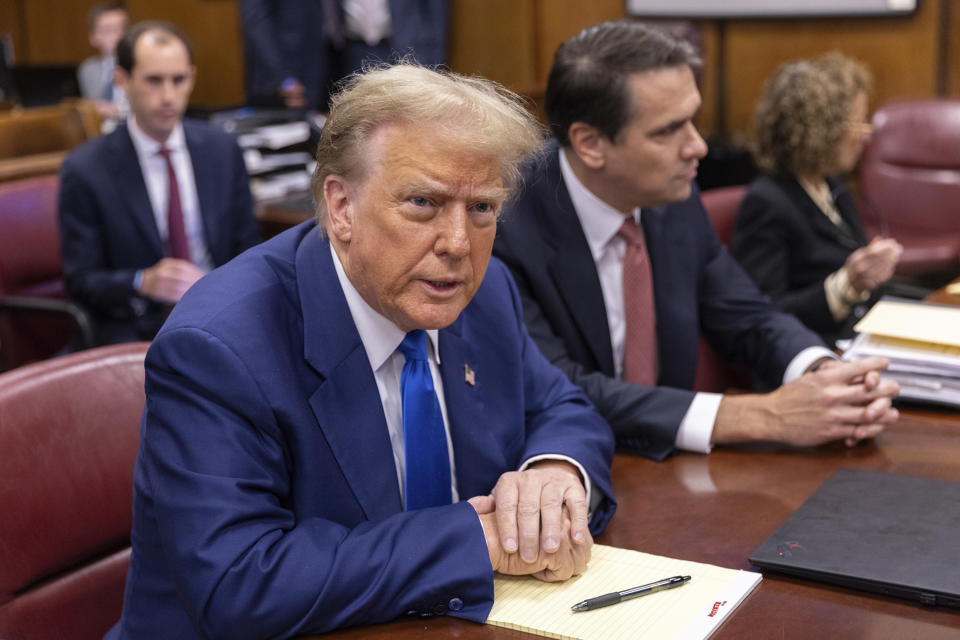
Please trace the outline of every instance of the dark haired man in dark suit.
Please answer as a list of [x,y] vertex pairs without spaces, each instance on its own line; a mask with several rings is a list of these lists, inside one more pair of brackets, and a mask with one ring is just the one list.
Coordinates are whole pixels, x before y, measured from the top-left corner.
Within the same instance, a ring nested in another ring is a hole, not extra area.
[[196,75],[188,42],[173,24],[146,21],[131,28],[118,45],[117,82],[129,98],[131,114],[126,124],[72,152],[62,167],[59,200],[61,247],[68,295],[87,308],[95,318],[102,344],[153,338],[171,307],[199,277],[260,241],[247,176],[240,150],[231,136],[205,125],[182,120]]
[[[521,294],[527,327],[544,354],[582,388],[614,429],[621,446],[659,460],[678,448],[707,453],[714,444],[761,440],[808,446],[842,438],[849,444],[876,434],[898,415],[889,402],[898,385],[878,378],[886,362],[879,358],[841,365],[815,336],[792,316],[777,311],[731,258],[714,233],[692,180],[707,146],[692,122],[701,101],[693,75],[699,59],[687,42],[634,21],[607,22],[584,30],[559,47],[548,81],[545,108],[556,141],[547,145],[545,156],[527,164],[524,190],[505,211],[494,252],[511,268]],[[692,392],[701,334],[728,361],[746,365],[777,390],[766,394],[723,395]]]

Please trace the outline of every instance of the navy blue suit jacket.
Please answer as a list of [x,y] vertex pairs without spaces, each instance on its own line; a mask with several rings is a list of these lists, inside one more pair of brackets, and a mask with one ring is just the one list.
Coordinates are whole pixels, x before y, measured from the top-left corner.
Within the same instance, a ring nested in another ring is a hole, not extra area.
[[[98,326],[101,342],[117,342],[152,338],[168,313],[168,306],[139,297],[133,286],[136,271],[152,266],[164,257],[164,249],[134,146],[125,124],[113,131],[82,146],[68,156],[60,171],[59,208],[61,249],[66,290],[71,297],[90,311]],[[254,216],[248,178],[240,150],[232,136],[204,124],[184,120],[183,125],[194,173],[205,240],[214,265],[218,266],[260,241],[259,228]]]
[[644,387],[616,379],[608,322],[596,266],[561,173],[555,141],[525,167],[523,191],[505,207],[493,252],[511,268],[523,301],[525,320],[531,335],[547,358],[581,386],[613,428],[621,446],[658,460],[672,453],[678,427],[691,402],[701,333],[726,361],[746,365],[770,385],[778,386],[789,361],[804,348],[823,343],[792,316],[777,311],[739,267],[716,236],[695,186],[688,200],[662,207],[644,208],[641,219],[653,271],[659,370],[658,387]]
[[[484,621],[493,600],[493,577],[480,521],[467,502],[404,513],[391,446],[374,375],[338,282],[328,245],[313,223],[305,223],[259,246],[201,280],[179,303],[146,355],[146,403],[135,475],[133,547],[121,624],[113,638],[281,638],[430,612]],[[582,463],[603,498],[590,525],[596,534],[614,512],[609,473],[614,438],[582,393],[543,358],[524,328],[520,301],[506,267],[493,259],[478,293],[456,321],[438,333],[441,366],[459,493],[464,499],[489,493],[499,476],[541,452],[566,455]],[[465,364],[475,371],[475,387],[465,382]]]

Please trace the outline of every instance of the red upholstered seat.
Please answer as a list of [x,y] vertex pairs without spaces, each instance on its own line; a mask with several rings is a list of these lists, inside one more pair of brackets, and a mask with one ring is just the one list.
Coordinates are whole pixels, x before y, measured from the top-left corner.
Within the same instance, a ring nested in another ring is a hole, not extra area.
[[0,184],[0,370],[48,357],[67,346],[73,336],[73,325],[81,326],[82,344],[88,347],[92,342],[87,317],[80,309],[66,300],[63,283],[58,229],[57,206],[58,176],[50,175]]
[[144,403],[144,357],[148,343],[131,343],[85,351],[25,366],[0,375],[0,507],[7,516],[0,518],[0,635],[5,640],[91,639],[100,637],[119,619],[126,569],[129,564],[133,467],[138,448],[139,422]]
[[960,273],[960,112],[960,100],[925,100],[890,103],[878,109],[873,118],[874,129],[860,165],[861,215],[869,236],[880,234],[896,238],[905,248],[897,271],[906,275],[919,275],[934,272]]
[[[698,363],[693,387],[695,391],[721,392],[731,388],[749,389],[752,383],[750,374],[741,367],[726,364],[711,346],[701,336],[698,354]],[[713,226],[721,242],[728,247],[737,213],[747,191],[746,184],[712,189],[701,192],[701,199]]]
[[733,228],[738,211],[747,191],[747,185],[737,185],[706,190],[701,193],[701,199],[713,226],[719,238],[723,244],[729,246]]

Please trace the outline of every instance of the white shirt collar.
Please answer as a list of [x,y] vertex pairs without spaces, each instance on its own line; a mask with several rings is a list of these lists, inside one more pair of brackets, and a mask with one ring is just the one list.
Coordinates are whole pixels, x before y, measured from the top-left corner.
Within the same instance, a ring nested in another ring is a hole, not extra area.
[[178,151],[186,147],[185,138],[182,122],[177,123],[170,135],[164,143],[160,143],[149,136],[139,127],[133,114],[130,114],[127,120],[127,125],[130,136],[139,158],[150,158],[156,156],[162,146],[165,146],[172,151]]
[[[331,243],[330,249],[339,282],[344,294],[352,317],[369,359],[372,370],[377,371],[399,347],[406,334],[390,320],[373,309],[362,297],[347,277],[340,261]],[[432,356],[438,366],[440,363],[438,344],[438,329],[426,330],[432,349]]]
[[[567,159],[565,150],[562,146],[558,151],[561,172],[573,205],[585,235],[593,257],[596,261],[619,230],[623,223],[626,213],[617,210],[593,194],[577,177]],[[640,207],[631,212],[638,224],[640,217]]]

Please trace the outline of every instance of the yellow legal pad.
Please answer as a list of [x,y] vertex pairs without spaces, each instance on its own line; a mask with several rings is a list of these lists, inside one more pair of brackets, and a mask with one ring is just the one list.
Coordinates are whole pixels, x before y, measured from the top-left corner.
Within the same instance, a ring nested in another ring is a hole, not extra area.
[[[486,623],[545,637],[578,640],[610,640],[644,638],[668,639],[673,638],[693,639],[709,637],[722,621],[760,582],[761,574],[659,556],[602,545],[593,545],[591,561],[583,575],[561,583],[545,583],[529,576],[495,576],[494,604]],[[685,585],[591,611],[572,613],[571,606],[586,599],[671,577],[677,575],[689,575],[693,578]]]

